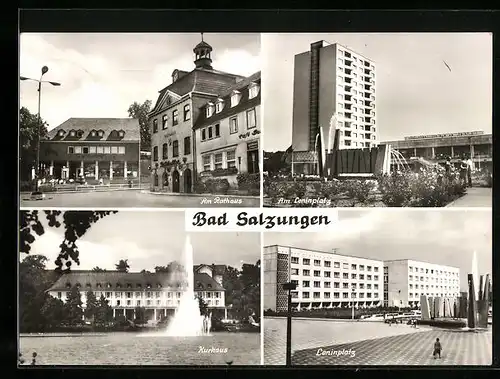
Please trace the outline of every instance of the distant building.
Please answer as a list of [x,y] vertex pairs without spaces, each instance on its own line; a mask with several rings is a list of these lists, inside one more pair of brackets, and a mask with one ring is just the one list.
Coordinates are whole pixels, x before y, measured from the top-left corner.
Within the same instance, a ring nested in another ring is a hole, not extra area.
[[476,166],[492,168],[492,157],[493,149],[492,134],[486,134],[482,131],[475,131],[471,132],[453,133],[410,136],[406,137],[402,140],[389,141],[381,142],[381,145],[389,145],[400,152],[410,163],[412,158],[422,158],[443,163],[447,157],[451,157],[451,160],[456,162],[466,156],[470,155]]
[[40,162],[45,174],[58,179],[76,179],[82,176],[89,180],[96,180],[103,179],[111,181],[117,181],[138,178],[140,174],[140,130],[138,120],[129,118],[71,118],[60,125],[49,131],[46,139],[40,141]]
[[[293,112],[293,126],[292,139],[294,172],[301,174],[316,174],[316,150],[318,127],[322,129],[325,144],[328,144],[330,121],[332,116],[336,114],[338,118],[339,138],[338,145],[339,149],[358,148],[369,148],[377,145],[377,138],[375,104],[376,100],[375,85],[375,65],[373,61],[348,48],[337,43],[325,46],[323,40],[311,44],[310,50],[295,56],[294,65]],[[323,146],[324,150],[333,146]]]
[[450,297],[455,298],[460,297],[460,270],[455,267],[434,264],[405,259],[399,260],[384,261],[384,306],[411,307],[420,306],[420,296],[423,295],[430,297]]
[[261,77],[259,72],[237,83],[225,92],[218,95],[217,99],[208,101],[201,109],[194,127],[195,131],[197,171],[202,178],[226,178],[233,187],[237,186],[236,176],[242,173],[259,174],[259,147],[260,135],[262,126],[260,125]]
[[245,77],[216,70],[212,67],[212,47],[203,40],[193,48],[195,58],[194,62],[195,67],[191,72],[176,70],[172,73],[172,83],[161,90],[155,105],[149,114],[149,120],[151,131],[152,159],[151,168],[151,188],[156,191],[189,193],[193,191],[193,186],[198,174],[197,170],[195,145],[193,127],[203,106],[209,101],[216,101],[219,95],[244,79]]
[[298,309],[332,308],[337,307],[373,307],[382,305],[383,287],[383,261],[338,254],[335,250],[331,252],[327,252],[277,245],[264,247],[263,257],[264,263],[264,310],[287,311],[287,292],[282,287],[283,283],[291,282],[297,284],[297,289],[292,292],[292,307]]
[[[133,272],[125,273],[114,271],[104,272],[76,271],[61,276],[47,291],[52,296],[65,302],[72,287],[77,286],[80,290],[83,306],[86,307],[86,293],[91,290],[98,299],[103,295],[108,301],[113,311],[113,317],[122,316],[132,320],[135,316],[135,308],[140,307],[145,308],[147,320],[158,320],[163,317],[175,314],[180,302],[185,287],[173,280],[171,275],[167,273],[143,273]],[[209,269],[203,269],[197,268],[194,274],[194,287],[195,295],[202,298],[206,303],[209,309],[227,312],[225,304],[225,290],[222,286],[222,278],[211,276],[216,273]]]

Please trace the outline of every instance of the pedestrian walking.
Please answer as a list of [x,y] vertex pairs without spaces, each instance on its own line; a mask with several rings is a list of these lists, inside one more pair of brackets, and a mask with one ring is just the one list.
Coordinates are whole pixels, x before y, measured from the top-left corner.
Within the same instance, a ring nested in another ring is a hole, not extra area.
[[468,187],[472,187],[472,172],[474,172],[474,164],[472,160],[470,155],[469,154],[467,161],[466,159],[467,169],[467,183]]
[[436,338],[434,345],[433,356],[435,360],[436,358],[436,357],[440,359],[441,358],[441,354],[442,348],[439,338]]

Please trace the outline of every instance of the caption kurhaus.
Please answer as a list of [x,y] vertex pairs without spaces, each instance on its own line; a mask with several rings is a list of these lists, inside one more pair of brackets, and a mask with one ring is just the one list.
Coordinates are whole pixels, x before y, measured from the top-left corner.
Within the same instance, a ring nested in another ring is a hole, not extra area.
[[[265,227],[265,229],[271,229],[276,226],[299,225],[301,229],[306,229],[311,225],[329,225],[331,222],[328,216],[324,215],[318,216],[265,216],[262,212],[257,216],[249,216],[247,212],[242,212],[237,215],[236,226],[250,226],[261,225]],[[193,217],[193,226],[224,226],[229,224],[227,213],[224,213],[220,216],[207,216],[207,212],[197,212]]]

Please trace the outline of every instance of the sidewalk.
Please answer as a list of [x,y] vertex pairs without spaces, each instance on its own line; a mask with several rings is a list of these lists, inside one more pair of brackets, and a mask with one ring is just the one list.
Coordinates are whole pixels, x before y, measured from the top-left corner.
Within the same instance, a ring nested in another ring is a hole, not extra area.
[[467,194],[460,198],[445,206],[447,207],[488,207],[488,208],[492,207],[492,188],[480,187],[473,187],[467,189]]

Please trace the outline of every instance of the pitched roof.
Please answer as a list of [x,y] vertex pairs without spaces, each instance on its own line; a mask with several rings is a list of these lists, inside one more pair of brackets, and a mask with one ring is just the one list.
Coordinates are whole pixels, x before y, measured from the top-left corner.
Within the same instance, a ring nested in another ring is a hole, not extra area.
[[[261,100],[261,92],[260,89],[256,97],[249,99],[249,93],[248,89],[251,83],[256,83],[260,85],[261,79],[261,74],[260,71],[233,85],[220,93],[218,97],[222,99],[225,105],[221,112],[215,113],[209,118],[206,117],[206,109],[208,103],[201,108],[199,115],[194,125],[195,129],[208,125],[241,112],[246,109],[259,105]],[[231,94],[236,90],[241,92],[242,96],[238,104],[232,108],[230,105]]]
[[[161,288],[175,290],[182,290],[173,279],[171,274],[167,273],[144,273],[132,272],[126,273],[115,271],[98,272],[86,271],[72,271],[61,276],[47,291],[66,291],[70,288],[76,285],[80,285],[82,291],[120,290],[126,291],[127,289],[131,291],[151,288],[152,290]],[[206,273],[201,274],[195,272],[194,277],[194,290],[203,290],[224,291],[224,288]]]
[[213,275],[223,275],[227,268],[227,266],[225,265],[219,264],[215,265],[217,264],[208,265],[210,264],[202,264],[198,265],[195,265],[194,268],[195,273],[199,271],[200,269],[204,267],[208,267],[212,269],[213,271]]
[[212,70],[203,68],[195,68],[195,69],[181,77],[176,81],[159,91],[159,95],[154,107],[152,108],[151,113],[157,111],[161,102],[167,91],[169,91],[181,97],[191,92],[200,92],[213,95],[215,96],[236,83],[237,81],[244,80],[243,76],[236,75],[216,70]]
[[[117,141],[136,142],[140,141],[140,129],[138,120],[131,118],[71,118],[55,128],[49,131],[47,136],[47,140],[54,141]],[[81,137],[70,135],[70,131],[82,131]],[[100,137],[97,133],[93,137],[91,131],[102,131],[104,136]],[[124,131],[124,136],[120,138],[119,131]],[[61,129],[65,132],[62,136],[58,133]]]

